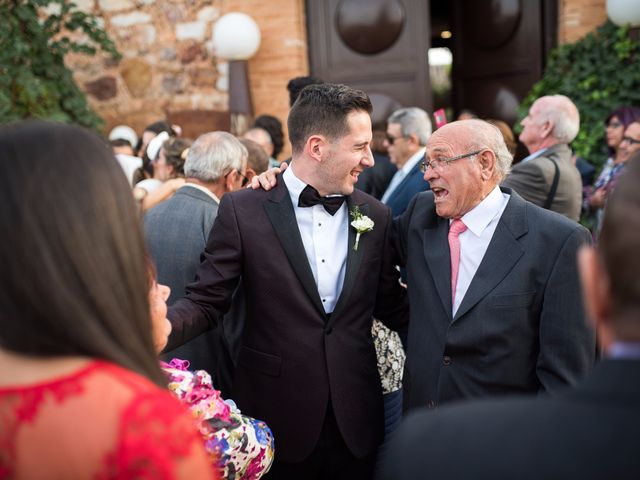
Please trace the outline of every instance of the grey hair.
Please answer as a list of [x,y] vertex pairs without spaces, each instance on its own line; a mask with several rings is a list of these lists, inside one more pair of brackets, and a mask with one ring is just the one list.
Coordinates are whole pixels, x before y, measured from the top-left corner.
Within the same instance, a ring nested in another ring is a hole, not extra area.
[[496,172],[499,182],[507,176],[511,169],[513,158],[506,145],[502,132],[494,125],[482,120],[476,119],[460,121],[468,124],[471,127],[472,135],[469,135],[470,144],[468,146],[469,150],[489,149],[493,152],[496,158]]
[[426,111],[416,107],[409,107],[397,110],[391,114],[387,121],[388,125],[394,123],[400,125],[402,135],[406,137],[413,134],[417,137],[421,146],[425,146],[432,132],[432,125],[429,116]]
[[579,111],[575,105],[567,96],[558,94],[542,97],[548,99],[545,110],[543,110],[541,117],[541,122],[550,121],[554,126],[552,136],[561,143],[569,143],[574,140],[579,131],[580,123]]
[[184,166],[185,176],[205,182],[214,182],[234,169],[241,172],[247,160],[248,152],[238,139],[226,132],[217,131],[204,134],[197,138],[190,148]]

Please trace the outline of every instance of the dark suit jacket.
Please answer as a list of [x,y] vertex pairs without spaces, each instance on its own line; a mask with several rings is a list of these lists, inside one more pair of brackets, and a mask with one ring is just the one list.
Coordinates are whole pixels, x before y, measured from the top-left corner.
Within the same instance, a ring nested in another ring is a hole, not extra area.
[[586,379],[574,388],[553,397],[490,400],[471,402],[434,411],[420,411],[408,417],[398,431],[387,458],[388,462],[380,479],[409,480],[424,478],[455,480],[512,479],[527,480],[552,479],[565,480],[640,479],[640,458],[638,447],[640,424],[640,361],[606,360],[596,366]]
[[414,198],[417,193],[430,189],[429,183],[424,180],[424,175],[419,168],[420,164],[418,163],[409,172],[387,200],[385,203],[391,208],[393,217],[396,217],[404,212],[412,199]]
[[[188,287],[187,297],[178,301],[168,312],[175,328],[169,344],[180,344],[214,325],[227,309],[237,281],[242,277],[246,296],[246,321],[234,382],[233,397],[244,413],[266,421],[277,439],[277,457],[279,461],[296,462],[306,458],[317,443],[330,399],[341,432],[347,445],[356,456],[361,457],[374,451],[382,437],[383,424],[381,387],[371,333],[372,315],[396,329],[405,327],[408,319],[404,296],[390,252],[391,217],[389,209],[365,193],[355,190],[347,202],[350,210],[356,205],[376,223],[373,231],[363,234],[357,252],[349,247],[343,289],[331,317],[325,314],[296,222],[294,210],[284,181],[279,176],[277,186],[269,192],[244,190],[225,195],[205,251],[205,261],[198,270],[196,283]],[[349,227],[349,246],[355,243],[355,230]]]
[[381,198],[388,186],[392,178],[397,171],[396,166],[390,162],[388,155],[376,153],[373,153],[375,162],[374,166],[365,170],[361,173],[355,186],[357,188],[373,196],[377,199]]
[[465,398],[502,394],[531,393],[556,389],[574,382],[592,366],[595,352],[594,334],[587,324],[583,310],[576,261],[577,248],[590,240],[588,230],[560,215],[534,206],[509,189],[502,188],[511,195],[487,250],[454,318],[452,319],[450,257],[448,239],[449,221],[436,215],[432,192],[419,193],[402,216],[395,219],[397,249],[400,255],[399,262],[407,267],[411,317],[409,330],[405,382],[405,403],[408,408],[438,404]]
[[513,167],[511,172],[502,183],[503,186],[511,188],[520,194],[524,199],[543,207],[551,188],[555,172],[555,168],[550,158],[555,159],[559,168],[559,179],[556,194],[552,203],[550,210],[560,213],[575,221],[579,221],[582,201],[582,181],[580,173],[571,160],[571,151],[567,144],[558,144],[551,147],[542,155],[532,160],[519,163]]
[[[201,256],[218,211],[218,205],[215,200],[200,190],[186,186],[177,190],[174,196],[149,210],[144,216],[144,229],[149,252],[156,265],[158,282],[171,287],[171,294],[167,303],[171,305],[185,294],[186,285],[194,281],[196,272],[201,262]],[[219,367],[218,354],[221,347],[220,329],[212,330],[172,351],[164,352],[163,359],[179,358],[189,360],[191,369],[203,369],[213,375],[217,389],[221,387],[217,381],[217,371]]]

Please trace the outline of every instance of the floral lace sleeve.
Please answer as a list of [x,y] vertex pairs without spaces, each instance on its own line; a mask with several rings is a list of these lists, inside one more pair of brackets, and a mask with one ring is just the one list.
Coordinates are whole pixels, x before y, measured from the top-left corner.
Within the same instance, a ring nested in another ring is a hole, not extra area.
[[192,419],[186,408],[169,393],[139,375],[115,365],[101,361],[92,361],[73,373],[32,385],[0,388],[0,479],[42,479],[53,478],[98,479],[130,478],[171,480],[176,479],[195,480],[217,478],[206,455]]
[[205,447],[221,478],[253,480],[259,478],[268,471],[273,460],[274,450],[274,439],[271,431],[265,423],[242,414],[231,400],[225,401],[213,387],[210,375],[202,370],[193,372],[188,370],[189,361],[174,359],[169,364],[161,362],[162,367],[169,380],[169,389],[181,400],[186,403],[196,419],[201,434],[204,440]]

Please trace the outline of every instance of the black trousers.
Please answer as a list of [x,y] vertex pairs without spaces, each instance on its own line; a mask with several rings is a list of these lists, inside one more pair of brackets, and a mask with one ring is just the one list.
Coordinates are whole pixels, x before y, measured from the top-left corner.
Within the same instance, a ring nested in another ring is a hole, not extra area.
[[295,463],[278,462],[277,457],[277,438],[276,442],[276,459],[270,471],[264,478],[275,480],[370,480],[373,476],[376,455],[375,451],[363,458],[356,458],[350,451],[340,433],[330,401],[329,403],[322,430],[317,444],[312,453],[301,462]]

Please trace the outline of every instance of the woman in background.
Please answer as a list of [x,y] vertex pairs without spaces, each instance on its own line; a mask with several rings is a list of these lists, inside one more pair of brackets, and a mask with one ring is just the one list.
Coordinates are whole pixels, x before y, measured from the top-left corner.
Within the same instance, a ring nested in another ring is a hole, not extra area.
[[598,178],[591,189],[586,192],[585,199],[583,206],[585,211],[595,216],[594,237],[597,237],[601,227],[607,196],[611,191],[629,156],[624,148],[620,148],[626,128],[632,123],[640,121],[640,108],[627,106],[623,106],[615,110],[608,115],[604,122],[609,155]]
[[0,478],[26,479],[69,478],[77,479],[100,478],[215,478],[188,411],[166,390],[166,380],[157,362],[147,295],[138,295],[149,288],[143,236],[130,190],[109,146],[90,131],[71,126],[31,120],[0,128],[0,335]]

